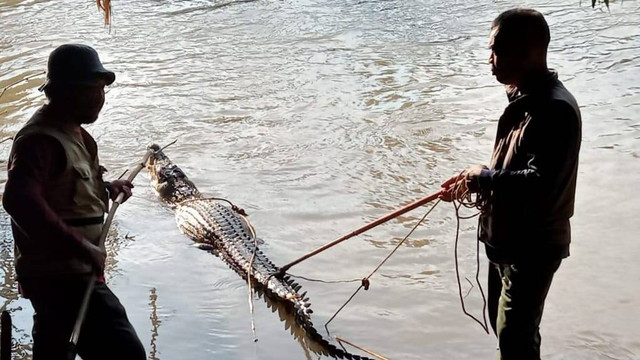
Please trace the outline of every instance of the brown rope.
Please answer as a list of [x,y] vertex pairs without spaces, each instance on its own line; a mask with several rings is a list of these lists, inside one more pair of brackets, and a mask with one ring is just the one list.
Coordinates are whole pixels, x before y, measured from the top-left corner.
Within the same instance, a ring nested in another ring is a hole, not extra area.
[[333,315],[324,325],[328,335],[329,333],[328,326],[331,321],[340,313],[343,308],[345,308],[361,289],[368,290],[370,282],[369,283],[369,278],[375,274],[382,266],[399,248],[412,234],[417,228],[427,217],[435,208],[440,202],[438,199],[435,203],[416,224],[409,232],[394,248],[375,268],[370,274],[361,280],[361,284],[356,290],[349,298]]
[[[489,334],[489,329],[487,323],[486,313],[487,307],[487,300],[483,289],[479,279],[480,267],[480,257],[479,253],[480,241],[476,238],[476,268],[475,279],[480,291],[483,300],[482,321],[467,311],[464,299],[470,294],[471,288],[464,297],[462,294],[462,287],[460,277],[458,255],[458,250],[460,227],[460,220],[466,219],[470,219],[478,215],[486,209],[487,203],[486,199],[480,194],[476,194],[475,200],[472,199],[468,189],[465,189],[459,198],[452,201],[456,215],[456,234],[454,246],[454,257],[456,277],[460,302],[464,314],[472,319],[480,325],[487,334]],[[464,217],[460,215],[460,207],[474,208],[480,211],[473,215]],[[462,179],[455,185],[454,194],[461,192],[462,182],[466,179]]]

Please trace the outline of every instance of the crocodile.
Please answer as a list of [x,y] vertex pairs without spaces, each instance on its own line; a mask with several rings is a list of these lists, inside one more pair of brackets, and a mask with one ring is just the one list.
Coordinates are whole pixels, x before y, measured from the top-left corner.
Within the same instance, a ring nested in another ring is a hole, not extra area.
[[[372,360],[367,357],[350,353],[332,344],[321,335],[314,326],[311,320],[312,309],[306,292],[300,293],[301,286],[288,276],[280,277],[273,276],[279,270],[257,246],[263,241],[256,238],[254,230],[246,219],[244,211],[231,204],[225,205],[225,200],[203,196],[192,181],[186,176],[184,172],[167,157],[157,144],[148,147],[154,151],[146,165],[151,178],[151,184],[161,199],[174,209],[177,224],[181,231],[192,239],[200,249],[206,250],[216,255],[245,280],[250,279],[252,285],[274,311],[277,308],[281,316],[289,319],[286,327],[290,326],[295,338],[300,339],[302,332],[306,340],[302,340],[313,352],[335,358],[359,360]],[[309,340],[316,346],[310,346]]]

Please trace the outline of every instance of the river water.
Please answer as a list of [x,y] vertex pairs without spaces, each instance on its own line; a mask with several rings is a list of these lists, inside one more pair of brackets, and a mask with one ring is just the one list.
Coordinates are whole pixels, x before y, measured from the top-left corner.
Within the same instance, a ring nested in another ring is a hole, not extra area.
[[[9,88],[0,100],[0,137],[11,136],[45,99],[36,89],[42,81],[48,53],[63,42],[79,42],[94,45],[106,66],[118,74],[98,122],[88,127],[99,143],[102,161],[114,178],[141,157],[147,144],[179,141],[165,151],[207,195],[226,197],[245,209],[264,244],[263,251],[277,264],[283,264],[395,208],[437,190],[440,182],[468,165],[488,162],[497,119],[507,102],[502,89],[489,74],[487,42],[490,23],[499,12],[519,5],[537,8],[546,15],[552,34],[549,62],[581,104],[584,124],[572,253],[559,270],[548,298],[542,329],[544,359],[640,359],[640,244],[638,240],[640,205],[640,2],[612,2],[611,11],[575,1],[369,1],[267,0],[225,3],[207,0],[141,0],[114,2],[112,31],[104,27],[94,1],[0,0],[0,88],[32,75],[32,79]],[[261,300],[254,301],[258,343],[253,343],[246,284],[217,258],[195,248],[176,228],[172,211],[159,203],[144,172],[136,180],[135,197],[119,209],[109,242],[108,282],[124,304],[151,359],[314,359]],[[370,291],[360,293],[331,324],[332,333],[393,359],[495,359],[495,340],[461,312],[454,266],[455,213],[450,204],[441,204],[372,279]],[[348,279],[365,277],[427,210],[423,207],[292,268],[291,273],[322,279]],[[16,358],[29,359],[32,308],[16,294],[12,261],[12,242],[6,214],[0,217],[2,283],[0,297],[13,316]],[[314,321],[320,328],[358,285],[302,282],[313,303]],[[472,288],[464,277],[473,280],[475,268],[475,220],[462,221],[459,258],[468,310],[480,317],[482,302],[478,287]],[[5,168],[10,143],[0,144],[0,157]],[[481,255],[483,280],[486,259]]]

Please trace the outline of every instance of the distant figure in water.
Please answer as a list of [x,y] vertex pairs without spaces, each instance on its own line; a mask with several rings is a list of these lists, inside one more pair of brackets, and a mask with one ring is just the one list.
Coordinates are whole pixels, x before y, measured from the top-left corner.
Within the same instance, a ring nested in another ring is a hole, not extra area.
[[115,74],[103,67],[95,50],[86,45],[68,44],[59,47],[50,54],[46,83],[39,89],[44,91],[49,102],[38,110],[15,137],[8,164],[8,176],[3,199],[3,205],[12,218],[12,229],[15,242],[15,266],[21,294],[30,300],[35,310],[33,330],[33,360],[54,360],[67,359],[67,347],[85,290],[90,281],[95,284],[77,346],[78,353],[83,360],[111,359],[128,360],[142,360],[146,358],[144,349],[119,300],[106,285],[103,276],[106,254],[104,247],[98,245],[109,197],[114,200],[121,192],[127,200],[131,195],[132,184],[128,180],[102,181],[103,169],[99,164],[96,142],[81,125],[95,122],[105,100],[104,87],[114,82]]
[[556,72],[548,68],[546,58],[550,35],[548,26],[542,14],[532,9],[512,9],[501,14],[493,21],[489,41],[491,70],[497,81],[505,85],[509,103],[499,120],[493,154],[489,166],[480,165],[472,166],[442,184],[444,191],[442,197],[444,201],[461,200],[467,193],[478,193],[484,203],[479,220],[479,240],[484,243],[489,261],[488,287],[489,317],[500,346],[500,360],[539,360],[541,339],[539,329],[545,301],[554,275],[563,259],[569,256],[570,232],[570,219],[573,214],[579,152],[581,140],[581,117],[577,102],[559,80]]

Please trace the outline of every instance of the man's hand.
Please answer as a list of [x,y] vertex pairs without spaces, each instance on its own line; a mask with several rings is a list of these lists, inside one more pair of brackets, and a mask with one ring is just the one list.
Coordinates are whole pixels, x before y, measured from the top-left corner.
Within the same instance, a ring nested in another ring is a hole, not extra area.
[[460,174],[453,176],[441,184],[442,192],[439,198],[444,201],[449,202],[456,200],[460,201],[467,195],[469,194],[469,190],[467,186],[467,180],[469,180],[480,175],[482,170],[489,169],[483,165],[474,165],[461,172]]
[[104,270],[106,258],[106,251],[85,239],[83,243],[83,249],[94,270],[98,274],[103,274]]
[[462,195],[459,190],[463,187],[466,191],[466,182],[464,172],[457,175],[453,176],[441,184],[442,193],[438,198],[444,201],[449,202],[457,199]]
[[486,170],[489,168],[483,165],[475,165],[466,169],[464,173],[465,178],[469,180],[473,178],[474,177],[480,176],[482,170]]
[[109,192],[111,200],[115,201],[119,194],[123,192],[124,196],[122,202],[123,204],[132,194],[131,189],[135,186],[128,180],[115,180],[110,183],[107,189]]

